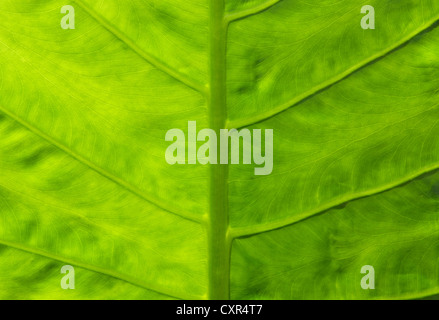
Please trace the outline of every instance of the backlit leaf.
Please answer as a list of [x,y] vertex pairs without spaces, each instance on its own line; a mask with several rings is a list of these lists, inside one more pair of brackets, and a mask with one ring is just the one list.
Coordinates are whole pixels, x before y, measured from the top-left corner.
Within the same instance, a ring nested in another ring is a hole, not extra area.
[[[93,0],[63,1],[9,0],[0,1],[0,299],[352,299],[419,298],[439,295],[439,138],[439,2],[435,0]],[[271,175],[255,177],[253,165],[169,165],[165,159],[167,131],[176,128],[188,131],[188,121],[196,121],[198,128],[274,129],[274,168]],[[362,5],[375,7],[376,29],[364,31],[360,25]],[[60,269],[66,264],[75,267],[75,290],[62,290]],[[60,25],[63,5],[75,7],[76,28],[65,30]],[[375,268],[375,290],[363,290],[361,268],[368,264]]]

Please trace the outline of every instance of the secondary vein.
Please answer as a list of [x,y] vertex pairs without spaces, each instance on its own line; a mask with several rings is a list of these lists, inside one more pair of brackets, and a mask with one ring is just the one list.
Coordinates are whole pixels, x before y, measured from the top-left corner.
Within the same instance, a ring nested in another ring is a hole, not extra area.
[[158,69],[167,74],[178,81],[191,88],[199,92],[204,95],[208,94],[207,93],[207,87],[201,83],[196,82],[192,80],[181,74],[175,70],[169,67],[158,59],[151,55],[146,52],[119,30],[96,12],[81,0],[74,0],[77,4],[99,23],[110,32],[146,61]]
[[280,0],[270,0],[266,2],[259,5],[239,12],[231,13],[225,16],[225,20],[226,19],[228,23],[254,15],[262,12],[270,8],[280,2],[282,1]]
[[439,16],[438,15],[414,31],[390,46],[360,62],[341,73],[330,79],[293,98],[290,100],[263,113],[254,116],[247,119],[241,119],[227,122],[226,127],[239,129],[245,127],[264,121],[297,105],[315,95],[324,91],[358,71],[364,67],[373,63],[381,59],[387,55],[403,47],[414,38],[423,32],[433,28],[439,20]]
[[151,198],[135,187],[123,180],[117,177],[100,167],[76,153],[71,149],[52,138],[35,127],[1,106],[0,107],[0,111],[29,130],[55,147],[56,147],[99,174],[117,184],[131,193],[161,209],[169,213],[180,217],[189,220],[199,223],[204,223],[205,219],[188,211],[189,212],[178,212],[165,203],[161,203],[155,199]]
[[256,225],[245,227],[235,227],[230,229],[230,237],[233,239],[250,236],[275,230],[290,226],[325,213],[331,209],[340,205],[363,198],[368,197],[391,190],[415,179],[423,175],[439,169],[439,163],[434,163],[434,164],[412,173],[402,178],[376,188],[367,190],[360,192],[346,195],[327,203],[322,206],[306,211],[294,216],[278,221],[271,222],[264,225]]
[[9,247],[29,253],[41,256],[50,259],[73,265],[87,270],[109,276],[118,280],[123,281],[135,286],[167,296],[172,298],[179,299],[200,299],[200,297],[190,296],[183,297],[178,294],[164,293],[166,292],[165,288],[160,288],[152,286],[144,283],[140,283],[139,280],[129,276],[124,275],[120,273],[100,267],[78,261],[74,259],[67,258],[52,254],[39,249],[28,247],[21,244],[16,243],[9,241],[4,240],[0,240],[0,245]]

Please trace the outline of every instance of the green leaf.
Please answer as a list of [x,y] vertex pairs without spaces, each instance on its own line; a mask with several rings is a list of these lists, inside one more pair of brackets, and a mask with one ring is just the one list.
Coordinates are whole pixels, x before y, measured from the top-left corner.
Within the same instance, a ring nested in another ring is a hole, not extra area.
[[[422,298],[439,294],[439,138],[439,3],[435,0],[309,0],[112,0],[42,1],[20,0],[0,2],[0,299],[345,299]],[[253,165],[170,165],[165,161],[166,131],[178,127],[186,132],[188,121],[197,121],[197,128],[274,129],[274,172],[269,176],[255,176]],[[363,30],[360,25],[362,5],[373,5],[376,13],[376,30]],[[75,8],[76,30],[65,30],[60,27],[62,6],[69,4]],[[66,264],[75,267],[75,290],[62,290],[60,269]],[[363,290],[361,268],[366,265],[375,267],[375,290]]]

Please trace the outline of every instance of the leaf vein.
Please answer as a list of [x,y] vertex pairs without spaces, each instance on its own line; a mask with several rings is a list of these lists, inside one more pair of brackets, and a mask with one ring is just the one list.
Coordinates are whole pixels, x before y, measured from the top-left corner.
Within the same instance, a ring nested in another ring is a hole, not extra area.
[[268,223],[264,225],[256,225],[245,227],[232,227],[230,230],[230,235],[232,239],[251,236],[279,229],[293,225],[314,217],[323,214],[336,207],[349,202],[361,199],[361,198],[370,197],[393,189],[401,186],[421,176],[435,171],[439,169],[439,162],[438,162],[406,176],[400,179],[379,187],[352,194],[346,195],[340,198],[336,199],[317,208],[306,211],[294,217],[289,217],[281,220]]
[[192,80],[168,66],[158,59],[145,51],[138,46],[130,39],[114,26],[96,12],[81,0],[75,0],[76,3],[93,18],[116,37],[124,43],[137,54],[146,61],[158,69],[185,85],[197,91],[206,96],[207,94],[207,86],[201,83]]
[[334,85],[349,77],[363,68],[378,61],[388,55],[398,50],[404,46],[417,36],[424,32],[430,31],[437,27],[437,23],[439,20],[439,16],[435,16],[435,17],[399,41],[381,51],[354,65],[343,72],[328,80],[295,97],[288,101],[265,112],[247,119],[242,119],[231,121],[227,121],[227,129],[235,128],[237,129],[249,126],[261,122],[277,115],[305,101],[311,97],[329,89]]
[[[122,281],[126,282],[132,285],[164,295],[173,298],[180,299],[184,299],[179,294],[169,293],[164,293],[167,291],[162,288],[154,287],[147,284],[141,283],[136,279],[129,276],[100,267],[85,263],[77,261],[73,259],[63,257],[53,254],[44,251],[39,249],[29,247],[9,241],[4,240],[0,240],[0,245],[6,246],[15,249],[54,260],[73,265],[93,272],[102,274],[116,279]],[[199,300],[201,297],[189,297],[186,299],[195,299]]]
[[189,212],[180,212],[178,213],[171,208],[166,204],[151,198],[138,189],[122,179],[117,177],[100,167],[76,153],[72,150],[57,141],[25,121],[21,119],[1,106],[0,107],[0,111],[32,132],[67,154],[104,177],[112,181],[133,194],[144,200],[169,213],[194,222],[201,223],[205,221],[204,217],[200,218],[199,216]]

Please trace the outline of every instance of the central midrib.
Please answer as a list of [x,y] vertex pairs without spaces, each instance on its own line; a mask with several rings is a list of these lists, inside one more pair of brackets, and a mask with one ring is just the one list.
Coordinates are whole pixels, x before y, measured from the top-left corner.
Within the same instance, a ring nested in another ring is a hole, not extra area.
[[[228,165],[223,165],[219,164],[210,166],[210,209],[208,223],[208,299],[217,300],[224,300],[229,299],[230,265],[230,240],[228,231],[229,227],[228,214],[228,191],[227,187]],[[210,128],[214,130],[219,137],[221,129],[225,128],[227,118],[226,101],[226,44],[227,24],[225,18],[225,0],[210,0],[209,63],[209,97],[208,95],[209,122]]]

